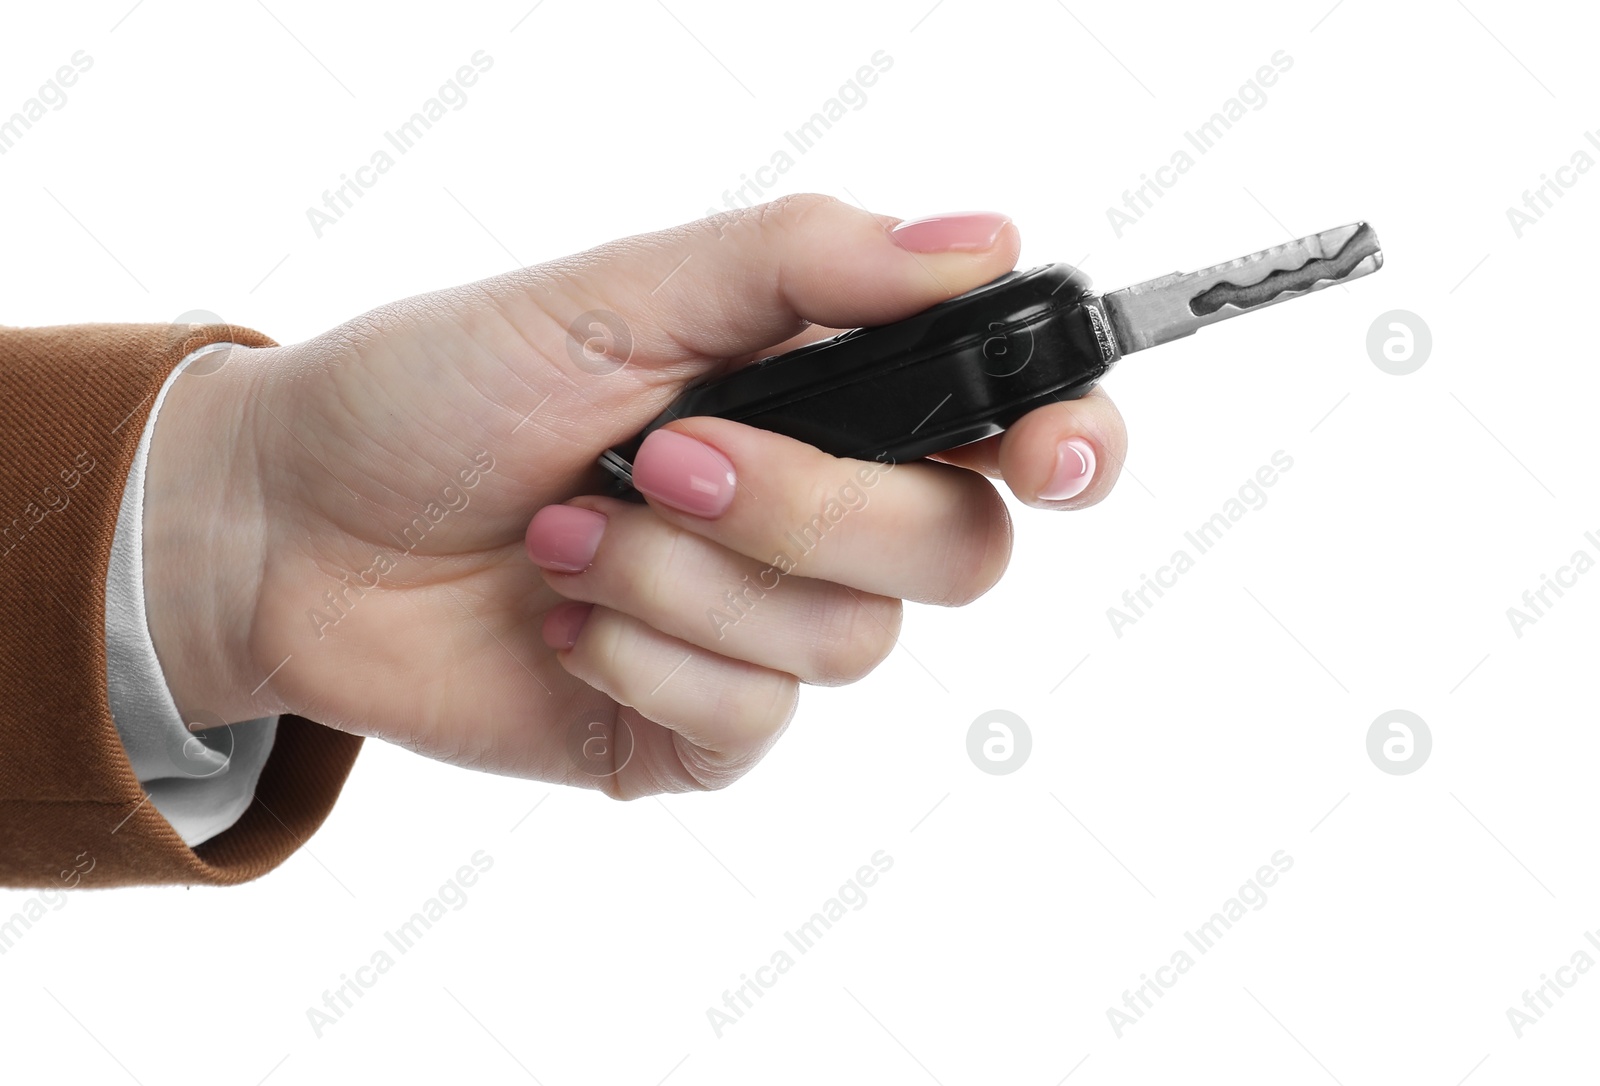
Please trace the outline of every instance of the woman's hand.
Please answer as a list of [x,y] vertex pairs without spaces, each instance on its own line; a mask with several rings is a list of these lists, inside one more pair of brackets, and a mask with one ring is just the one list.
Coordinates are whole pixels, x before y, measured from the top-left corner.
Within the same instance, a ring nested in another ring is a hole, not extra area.
[[1122,420],[1102,393],[1035,411],[1003,435],[930,461],[893,465],[836,459],[794,440],[716,418],[682,419],[648,438],[635,463],[647,507],[600,497],[599,452],[635,434],[691,381],[847,327],[897,320],[995,278],[1014,265],[1020,238],[1006,218],[981,213],[903,223],[820,196],[798,196],[382,307],[299,346],[232,350],[219,370],[178,377],[157,421],[147,474],[144,547],[149,624],[163,669],[185,720],[220,722],[288,712],[476,769],[594,786],[621,797],[726,785],[763,755],[794,713],[798,685],[858,680],[893,649],[905,599],[958,606],[989,590],[1007,566],[1012,534],[1005,506],[985,475],[1001,477],[1025,503],[1048,508],[1080,508],[1106,495],[1125,453]]

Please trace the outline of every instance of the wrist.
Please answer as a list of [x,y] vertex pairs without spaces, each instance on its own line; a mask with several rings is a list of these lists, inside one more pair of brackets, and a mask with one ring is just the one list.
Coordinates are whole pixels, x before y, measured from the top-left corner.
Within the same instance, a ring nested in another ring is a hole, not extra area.
[[229,723],[262,715],[271,710],[257,703],[254,691],[260,681],[250,650],[265,550],[265,520],[260,481],[258,443],[250,425],[253,395],[262,357],[274,349],[234,347],[199,357],[172,381],[155,419],[146,466],[142,517],[144,594],[148,629],[169,690],[186,723]]

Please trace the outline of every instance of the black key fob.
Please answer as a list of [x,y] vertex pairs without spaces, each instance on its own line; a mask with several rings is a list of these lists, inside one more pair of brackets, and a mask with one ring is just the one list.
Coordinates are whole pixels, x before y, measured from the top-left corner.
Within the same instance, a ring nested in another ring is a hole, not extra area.
[[1006,275],[909,318],[891,324],[855,329],[784,354],[768,357],[717,379],[688,388],[638,435],[602,455],[601,464],[617,478],[617,494],[632,494],[632,462],[645,436],[669,421],[694,416],[720,416],[794,438],[836,456],[893,463],[913,459],[996,435],[1038,406],[1083,396],[1111,367],[1120,355],[1099,296],[1090,292],[1090,279],[1068,264],[1058,263]]

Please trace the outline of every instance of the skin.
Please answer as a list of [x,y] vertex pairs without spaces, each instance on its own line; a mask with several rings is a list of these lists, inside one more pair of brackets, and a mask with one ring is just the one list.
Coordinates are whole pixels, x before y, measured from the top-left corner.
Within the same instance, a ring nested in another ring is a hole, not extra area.
[[[720,638],[703,617],[727,589],[771,562],[788,533],[867,464],[833,458],[796,441],[716,418],[684,419],[671,427],[710,444],[733,462],[739,486],[730,508],[715,519],[604,498],[597,454],[637,432],[690,382],[842,328],[901,319],[1010,270],[1021,240],[1009,223],[984,252],[907,253],[888,232],[899,222],[820,196],[795,196],[720,218],[609,243],[586,253],[382,307],[297,346],[232,350],[216,372],[180,376],[157,419],[147,471],[144,548],[148,623],[167,680],[185,720],[235,721],[288,712],[478,770],[597,787],[618,798],[724,786],[752,767],[793,717],[800,684],[857,681],[893,649],[904,599],[958,606],[991,589],[1007,566],[1013,528],[992,476],[1031,506],[1076,510],[1104,498],[1126,453],[1122,420],[1103,394],[1039,409],[1002,435],[932,461],[895,465],[782,584]],[[574,503],[610,517],[593,563],[580,574],[543,571],[530,562],[523,536],[534,513],[552,503]],[[573,363],[568,326],[589,310],[609,310],[625,320],[634,346],[625,366],[599,375]],[[1083,437],[1098,454],[1094,482],[1070,502],[1040,501],[1062,439]],[[573,648],[552,650],[540,632],[548,614],[569,600],[594,605]],[[630,752],[600,772],[570,751],[593,725]],[[390,564],[374,589],[346,590],[338,612],[324,599],[378,562]],[[408,550],[395,536],[432,502],[435,507]]]

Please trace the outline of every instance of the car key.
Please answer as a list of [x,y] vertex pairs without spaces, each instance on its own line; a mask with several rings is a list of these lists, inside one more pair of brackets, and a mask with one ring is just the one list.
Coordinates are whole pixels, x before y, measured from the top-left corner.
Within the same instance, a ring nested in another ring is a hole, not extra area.
[[1062,262],[1009,274],[902,321],[848,331],[688,388],[633,439],[602,454],[600,463],[616,477],[616,493],[633,498],[632,461],[646,435],[672,420],[693,416],[720,416],[795,438],[836,456],[893,463],[937,453],[997,434],[1035,408],[1084,395],[1121,356],[1190,335],[1201,327],[1372,273],[1383,265],[1376,232],[1364,222],[1331,229],[1195,272],[1171,274],[1103,294],[1093,293],[1086,275]]

